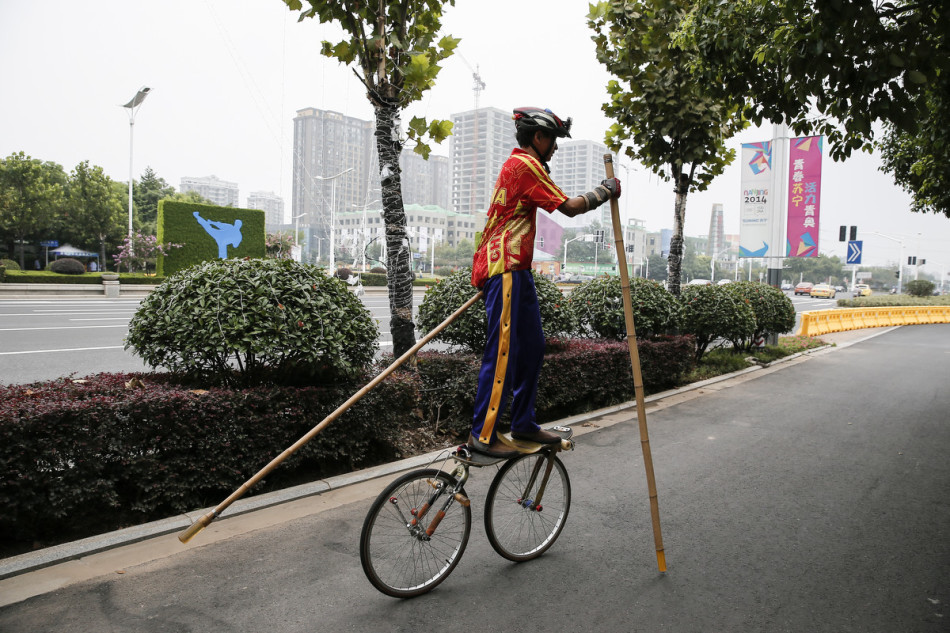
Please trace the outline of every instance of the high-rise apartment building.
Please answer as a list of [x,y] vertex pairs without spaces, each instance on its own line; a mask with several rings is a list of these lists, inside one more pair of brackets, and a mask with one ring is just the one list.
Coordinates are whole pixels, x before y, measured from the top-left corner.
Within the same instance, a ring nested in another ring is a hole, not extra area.
[[[304,235],[304,251],[316,251],[321,249],[315,240],[327,240],[331,223],[331,204],[334,214],[351,211],[380,198],[379,176],[376,157],[373,122],[350,117],[337,112],[306,108],[298,110],[294,122],[294,142],[292,218],[297,218]],[[323,247],[325,253],[328,241]]]
[[276,230],[278,226],[284,224],[284,207],[283,198],[272,192],[257,191],[249,194],[246,203],[246,208],[262,210],[265,212],[265,226],[270,230]]
[[235,207],[239,206],[239,191],[237,183],[222,180],[213,175],[204,177],[182,177],[179,189],[182,193],[194,191],[214,204],[220,206],[228,206]]
[[726,250],[726,246],[724,237],[723,216],[723,205],[720,203],[714,203],[712,207],[708,238],[707,256],[720,258]]
[[430,154],[428,161],[409,147],[405,147],[400,157],[402,194],[404,204],[434,205],[444,209],[450,208],[449,184],[449,161],[447,157]]
[[[550,164],[552,178],[565,194],[572,197],[577,196],[589,191],[607,177],[602,157],[607,151],[606,145],[594,141],[586,140],[558,139],[558,148]],[[604,204],[599,210],[570,218],[558,213],[553,214],[553,218],[565,227],[576,228],[590,225],[595,219],[602,227],[612,232],[612,222],[610,216],[610,205]]]
[[487,212],[495,182],[503,164],[517,144],[515,140],[515,129],[511,113],[497,108],[486,107],[450,115],[454,125],[450,143],[451,189],[451,206],[453,211],[466,214]]

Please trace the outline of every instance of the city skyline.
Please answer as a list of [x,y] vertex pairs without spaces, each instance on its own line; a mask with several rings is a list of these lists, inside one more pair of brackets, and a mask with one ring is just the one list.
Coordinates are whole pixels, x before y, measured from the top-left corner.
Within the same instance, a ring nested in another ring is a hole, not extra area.
[[[40,160],[58,162],[69,172],[83,159],[102,167],[114,181],[127,182],[129,171],[129,125],[123,105],[144,84],[152,89],[135,118],[133,176],[138,179],[148,166],[176,188],[182,177],[212,175],[240,184],[241,191],[273,191],[291,207],[293,117],[296,111],[310,106],[372,121],[373,112],[352,70],[318,54],[321,39],[337,40],[336,26],[298,20],[280,0],[206,0],[201,3],[171,0],[157,7],[107,0],[88,5],[52,0],[47,3],[4,2],[0,8],[0,55],[7,98],[0,102],[0,156],[22,151]],[[404,122],[417,115],[445,119],[474,108],[473,73],[484,79],[479,106],[507,111],[517,106],[538,105],[574,118],[573,138],[601,142],[610,122],[601,111],[608,75],[598,63],[586,24],[587,3],[571,4],[554,11],[542,0],[523,0],[519,15],[531,15],[536,32],[547,34],[536,41],[523,37],[523,25],[500,0],[461,1],[445,8],[444,31],[462,39],[456,54],[446,60],[434,88],[402,115]],[[837,242],[838,225],[857,225],[867,264],[897,263],[899,245],[879,233],[904,239],[904,254],[950,265],[950,219],[908,212],[910,198],[877,169],[879,158],[859,153],[844,163],[823,161],[820,253],[845,257],[844,246]],[[673,225],[673,185],[622,157],[614,161],[625,188],[620,207],[625,217],[641,219],[653,231]],[[693,192],[688,196],[685,233],[693,236],[706,234],[712,204],[723,203],[725,233],[737,233],[740,183],[735,163],[704,192]],[[726,143],[738,152],[741,143],[770,140],[772,126],[748,129]],[[450,141],[432,147],[436,155],[448,156]]]

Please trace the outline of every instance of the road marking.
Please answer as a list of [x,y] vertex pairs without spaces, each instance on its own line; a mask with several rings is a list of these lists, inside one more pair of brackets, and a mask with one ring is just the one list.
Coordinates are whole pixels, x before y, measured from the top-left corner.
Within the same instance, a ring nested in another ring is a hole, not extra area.
[[98,325],[80,326],[58,327],[46,327],[24,328],[0,328],[0,331],[27,331],[50,330],[82,329],[127,327],[127,325],[118,324],[116,325]]
[[128,321],[128,317],[97,317],[93,318],[70,318],[69,321],[92,321],[115,320],[119,320]]
[[112,310],[114,311],[101,312],[79,311],[71,311],[64,313],[56,313],[56,314],[40,311],[28,313],[0,313],[0,318],[5,317],[20,316],[18,317],[27,316],[31,317],[42,316],[65,316],[69,314],[123,314],[127,312],[119,310]]
[[44,353],[55,353],[75,351],[88,351],[114,349],[123,349],[123,346],[104,346],[102,347],[73,348],[42,350],[35,350],[11,352],[0,352],[0,355],[18,355]]

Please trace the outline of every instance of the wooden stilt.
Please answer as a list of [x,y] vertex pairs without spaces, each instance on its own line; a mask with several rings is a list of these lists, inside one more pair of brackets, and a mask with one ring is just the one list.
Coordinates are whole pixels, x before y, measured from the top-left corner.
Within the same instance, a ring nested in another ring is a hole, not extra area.
[[[612,198],[610,204],[615,245],[621,281],[627,339],[633,373],[640,437],[648,486],[650,506],[658,567],[660,572],[666,572],[666,562],[661,530],[657,492],[644,403],[644,392],[640,361],[636,339],[629,277],[623,238],[623,228],[620,221],[618,201]],[[613,160],[611,154],[604,154],[604,160],[607,178],[614,178]]]

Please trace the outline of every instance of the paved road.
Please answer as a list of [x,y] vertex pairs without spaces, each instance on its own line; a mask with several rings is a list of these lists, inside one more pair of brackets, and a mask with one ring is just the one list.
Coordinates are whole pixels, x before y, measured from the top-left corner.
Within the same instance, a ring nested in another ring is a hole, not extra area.
[[874,338],[663,400],[648,413],[669,572],[657,573],[635,414],[628,411],[592,421],[575,452],[564,456],[573,484],[573,505],[563,536],[543,558],[522,565],[503,561],[488,546],[479,519],[490,472],[475,472],[469,490],[476,519],[469,548],[454,574],[430,595],[402,602],[378,594],[363,577],[357,555],[359,529],[367,506],[384,481],[338,498],[312,497],[310,511],[258,525],[256,530],[230,533],[227,519],[212,525],[222,540],[196,541],[180,550],[171,536],[141,548],[178,552],[135,567],[116,552],[97,555],[100,565],[115,565],[107,575],[0,608],[0,631],[270,631],[469,631],[876,632],[945,632],[950,620],[950,478],[947,367],[950,356],[950,325],[923,325],[896,329]]
[[[123,342],[128,330],[129,321],[139,306],[139,299],[39,297],[34,299],[0,299],[0,384],[20,384],[72,375],[81,376],[102,372],[148,371],[148,367],[138,358],[123,349]],[[392,341],[389,329],[390,318],[388,300],[384,292],[371,290],[361,298],[374,318],[380,321],[380,349],[391,350]],[[414,293],[414,304],[417,308],[423,295],[422,291]]]
[[[69,298],[51,296],[26,299],[0,299],[0,384],[21,384],[74,374],[78,377],[101,372],[127,372],[148,370],[141,360],[122,349],[129,321],[139,305],[139,299]],[[391,350],[388,298],[383,292],[372,289],[362,299],[380,325],[380,349]],[[837,305],[832,301],[791,296],[797,311],[831,309]],[[424,293],[420,290],[414,294],[414,305],[418,307]]]

